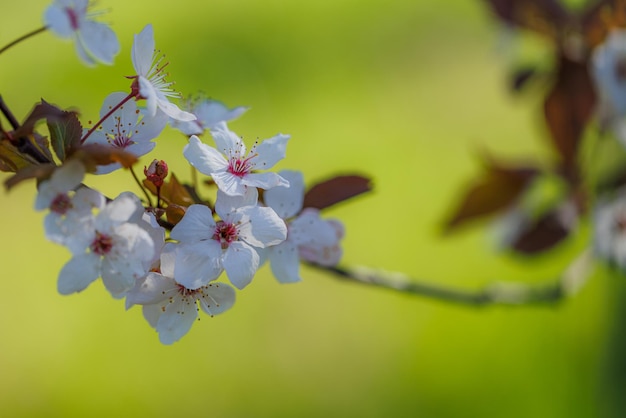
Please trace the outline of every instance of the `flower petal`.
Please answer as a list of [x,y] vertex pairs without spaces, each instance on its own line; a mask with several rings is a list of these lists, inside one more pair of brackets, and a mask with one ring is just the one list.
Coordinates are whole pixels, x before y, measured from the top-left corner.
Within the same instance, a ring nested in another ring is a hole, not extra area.
[[74,43],[76,51],[79,57],[84,64],[91,67],[97,64],[95,60],[90,54],[83,43],[81,38],[76,34],[72,37],[74,38]]
[[161,134],[169,120],[168,116],[163,112],[158,109],[154,116],[152,116],[145,114],[137,126],[137,128],[132,138],[134,142],[144,142],[153,140]]
[[217,279],[223,270],[221,261],[222,251],[220,244],[216,241],[210,240],[187,245],[181,244],[177,247],[176,254],[176,260],[174,268],[174,278],[180,284],[189,289],[196,289],[208,284],[211,281]]
[[295,244],[289,241],[286,241],[276,246],[270,247],[268,250],[271,270],[277,280],[281,283],[292,283],[301,281],[299,274],[299,256],[297,248]]
[[79,35],[83,44],[88,52],[99,61],[108,64],[112,64],[114,56],[119,53],[120,45],[114,31],[105,24],[89,20],[85,20],[80,29]]
[[151,24],[147,24],[139,34],[135,34],[131,53],[133,66],[138,76],[147,76],[152,65],[154,50],[155,52],[155,46],[153,28]]
[[287,228],[284,221],[270,207],[243,207],[238,212],[243,213],[242,222],[239,228],[239,237],[248,243],[254,246],[263,248],[267,246],[277,245],[285,240],[287,235]]
[[231,218],[231,214],[243,207],[250,206],[256,206],[258,202],[258,190],[253,187],[246,187],[243,195],[239,196],[231,196],[218,189],[215,205],[215,212],[224,220],[236,222],[235,220]]
[[152,305],[144,305],[142,308],[142,312],[145,319],[147,320],[151,327],[156,329],[158,321],[163,312],[163,307],[159,305],[156,304]]
[[289,187],[280,186],[272,188],[264,192],[263,198],[265,203],[275,211],[281,218],[286,219],[290,218],[298,214],[302,208],[304,197],[305,188],[303,176],[300,171],[287,170],[279,171],[279,175],[289,182]]
[[54,33],[58,36],[66,38],[72,36],[74,32],[68,13],[63,8],[58,5],[53,3],[46,10],[44,14],[44,24]]
[[196,120],[196,116],[193,114],[180,109],[178,106],[170,102],[165,98],[157,97],[157,106],[168,116],[173,119],[185,122]]
[[250,283],[259,266],[259,256],[253,248],[241,241],[231,243],[225,252],[222,261],[224,268],[231,283],[236,287],[241,290]]
[[190,329],[194,322],[198,318],[197,306],[194,299],[177,297],[173,299],[171,303],[167,304],[165,311],[159,318],[157,324],[156,329],[159,334],[159,339],[161,343],[168,345],[177,341],[185,335]]
[[247,175],[241,179],[241,183],[248,186],[256,187],[261,188],[266,190],[270,189],[274,187],[289,187],[289,182],[285,179],[276,173],[272,172],[267,172],[263,173],[252,173]]
[[155,116],[157,112],[159,99],[155,88],[150,81],[143,76],[139,75],[138,79],[139,87],[139,92],[140,96],[146,100],[146,111],[149,116]]
[[211,316],[222,313],[229,309],[234,305],[235,299],[235,290],[230,285],[223,283],[209,283],[202,291],[201,295],[198,299],[200,306],[203,311]]
[[218,188],[226,194],[232,196],[244,196],[248,188],[243,182],[241,178],[230,173],[226,171],[221,171],[212,173],[211,175]]
[[216,225],[210,208],[204,205],[195,204],[188,207],[182,219],[171,231],[171,238],[186,244],[195,243],[204,240],[211,239]]
[[296,219],[291,222],[289,232],[290,239],[298,245],[329,246],[336,245],[341,237],[334,224],[319,217],[319,211],[311,208],[307,208]]
[[225,123],[220,123],[210,132],[216,144],[217,149],[228,158],[233,157],[233,152],[238,152],[240,158],[245,157],[246,149],[242,139],[233,132],[229,130]]
[[100,267],[101,261],[98,255],[91,253],[74,256],[69,262],[64,265],[59,274],[57,286],[59,293],[65,295],[84,290],[90,284],[98,278],[100,274]]
[[143,278],[136,281],[134,288],[127,293],[126,302],[126,309],[127,309],[136,304],[146,305],[153,304],[157,304],[167,299],[170,292],[176,289],[176,284],[173,279],[154,272],[150,272]]
[[222,103],[218,101],[209,99],[202,102],[197,106],[194,112],[205,128],[210,129],[215,129],[220,122],[226,122],[237,118],[250,108],[241,106],[230,109]]
[[198,137],[194,135],[189,138],[189,143],[183,148],[183,154],[190,164],[202,173],[206,175],[211,175],[218,172],[224,171],[228,168],[228,164],[224,157],[216,149],[201,142]]
[[253,159],[256,169],[268,169],[274,166],[279,161],[285,158],[287,141],[290,139],[290,135],[277,134],[277,135],[271,138],[264,140],[261,144],[257,146],[256,151],[259,155]]
[[130,192],[121,193],[121,194],[103,208],[96,217],[95,226],[96,230],[103,232],[108,230],[122,223],[126,222],[138,212],[143,212],[144,209],[138,197]]
[[135,273],[143,268],[141,263],[128,258],[120,259],[113,259],[105,256],[102,262],[101,273],[102,280],[105,287],[114,298],[121,298],[129,291],[134,288],[136,280],[142,275]]

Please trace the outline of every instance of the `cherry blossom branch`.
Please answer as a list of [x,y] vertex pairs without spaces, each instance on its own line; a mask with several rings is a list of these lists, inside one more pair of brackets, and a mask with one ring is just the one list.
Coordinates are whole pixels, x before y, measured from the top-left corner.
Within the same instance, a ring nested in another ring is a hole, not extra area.
[[492,305],[520,306],[534,304],[554,304],[578,292],[584,285],[591,275],[593,264],[592,250],[587,249],[572,262],[560,277],[554,281],[538,285],[515,282],[494,282],[478,290],[461,290],[417,281],[401,273],[383,271],[361,266],[353,268],[329,267],[318,265],[311,266],[335,274],[339,280],[379,287],[446,302],[477,307]]
[[28,33],[18,38],[6,45],[0,49],[0,54],[4,53],[5,51],[14,46],[25,40],[38,34],[43,32],[49,28],[46,26],[42,26],[44,27],[39,28]]
[[153,207],[150,195],[149,194],[138,177],[134,171],[132,165],[129,169],[135,181],[146,197],[147,203],[149,207]]
[[[1,129],[2,132],[6,137],[19,151],[32,157],[36,161],[40,163],[47,163],[51,162],[47,156],[38,149],[29,141],[22,137],[18,138],[14,137],[11,132],[5,131]],[[2,113],[14,130],[18,130],[20,128],[20,124],[8,107],[0,94],[0,113]]]
[[17,120],[6,104],[2,96],[0,94],[0,111],[11,125],[13,129],[17,129],[21,126]]
[[137,97],[137,92],[133,90],[130,94],[123,99],[116,105],[111,108],[92,128],[83,136],[81,140],[82,145],[90,135],[109,117],[131,99]]

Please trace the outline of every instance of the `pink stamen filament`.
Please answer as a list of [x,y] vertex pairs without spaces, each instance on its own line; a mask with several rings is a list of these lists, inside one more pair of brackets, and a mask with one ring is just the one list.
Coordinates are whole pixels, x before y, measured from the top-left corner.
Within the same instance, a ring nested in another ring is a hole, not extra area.
[[114,140],[108,142],[112,145],[118,148],[122,148],[123,149],[135,143],[132,141],[125,129],[121,129],[123,128],[120,117],[116,117],[117,122],[116,125],[117,133],[113,132]]
[[189,289],[182,285],[178,284],[176,284],[177,288],[176,291],[184,297],[192,297],[201,289]]
[[234,241],[238,240],[238,232],[236,224],[227,223],[223,221],[218,221],[212,238],[220,243],[223,249],[228,248],[229,244]]
[[127,96],[119,103],[113,107],[85,134],[81,140],[82,145],[90,135],[108,118],[116,111],[120,108],[126,103],[132,99],[138,96],[138,90],[136,91],[132,89],[131,93]]
[[228,168],[228,172],[238,177],[242,177],[250,173],[255,164],[251,162],[252,158],[256,156],[256,154],[247,157],[243,159],[239,158],[231,157]]

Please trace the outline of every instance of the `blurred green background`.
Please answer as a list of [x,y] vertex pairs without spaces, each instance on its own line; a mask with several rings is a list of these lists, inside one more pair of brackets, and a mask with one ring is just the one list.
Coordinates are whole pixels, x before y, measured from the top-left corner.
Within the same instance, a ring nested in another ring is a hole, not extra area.
[[[2,195],[0,309],[0,415],[7,417],[35,416],[90,417],[132,416],[299,417],[620,417],[626,414],[625,312],[626,292],[624,280],[601,269],[578,296],[553,307],[469,308],[341,282],[306,268],[303,284],[279,286],[265,268],[239,296],[234,310],[214,318],[202,317],[187,336],[172,346],[162,346],[137,307],[125,312],[123,302],[111,299],[99,281],[80,294],[64,297],[56,293],[56,276],[70,253],[44,239],[41,214],[33,212],[34,186],[30,183]],[[278,167],[302,169],[310,183],[338,173],[357,172],[373,176],[375,192],[327,211],[327,215],[342,219],[346,226],[344,265],[362,264],[396,271],[444,285],[473,290],[495,279],[538,283],[556,277],[587,243],[585,233],[539,259],[518,259],[496,251],[492,233],[479,225],[445,238],[440,227],[471,178],[480,172],[475,156],[484,148],[497,155],[547,157],[539,116],[539,94],[514,97],[505,88],[512,50],[481,1],[325,0],[306,2],[282,0],[179,1],[97,2],[121,40],[122,50],[113,67],[84,68],[71,45],[45,32],[0,56],[0,92],[20,120],[41,97],[62,107],[80,108],[82,121],[94,120],[106,94],[126,90],[130,83],[123,76],[133,74],[130,55],[133,34],[153,22],[157,47],[167,54],[176,88],[185,94],[201,91],[230,105],[249,105],[252,109],[230,127],[247,138],[267,138],[279,132],[292,134],[287,157]],[[39,26],[47,1],[26,0],[1,5],[0,45]],[[186,138],[169,129],[145,161],[162,157],[183,180],[189,178],[189,169],[181,153]],[[112,196],[130,187],[128,172],[87,181]]]

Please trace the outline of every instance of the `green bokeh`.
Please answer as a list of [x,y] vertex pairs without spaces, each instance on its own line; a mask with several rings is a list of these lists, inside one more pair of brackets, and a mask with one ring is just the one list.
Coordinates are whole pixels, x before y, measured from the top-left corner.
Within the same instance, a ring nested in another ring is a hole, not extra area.
[[[264,268],[227,314],[213,318],[203,317],[179,343],[163,347],[136,307],[128,312],[97,283],[79,295],[64,297],[56,294],[56,276],[70,253],[44,239],[41,214],[32,211],[35,189],[30,183],[2,196],[2,269],[0,315],[0,416],[95,417],[129,416],[300,417],[622,417],[625,380],[621,323],[626,315],[623,278],[598,273],[578,296],[554,307],[472,309],[344,283],[305,268],[303,284],[279,286]],[[309,183],[342,172],[362,172],[374,177],[374,193],[328,211],[328,215],[341,218],[346,226],[345,265],[365,264],[452,286],[471,289],[496,279],[538,283],[557,276],[586,244],[584,231],[558,250],[536,260],[516,259],[496,251],[490,234],[478,226],[444,238],[440,226],[469,179],[478,173],[477,155],[485,149],[497,155],[548,158],[539,121],[539,95],[512,96],[504,89],[513,54],[480,1],[321,0],[314,2],[268,0],[116,2],[101,2],[123,48],[113,67],[84,68],[70,45],[45,32],[0,56],[0,92],[20,119],[41,97],[60,106],[79,108],[83,122],[94,118],[106,94],[129,88],[131,35],[153,22],[157,46],[166,54],[177,89],[186,94],[200,90],[230,105],[251,105],[251,110],[230,128],[247,138],[266,138],[280,132],[292,134],[287,157],[278,167],[302,169]],[[46,1],[32,0],[1,5],[0,45],[39,26]],[[164,158],[181,178],[189,178],[189,169],[181,153],[185,138],[169,129],[146,160]],[[88,181],[113,197],[132,182],[126,172]]]

